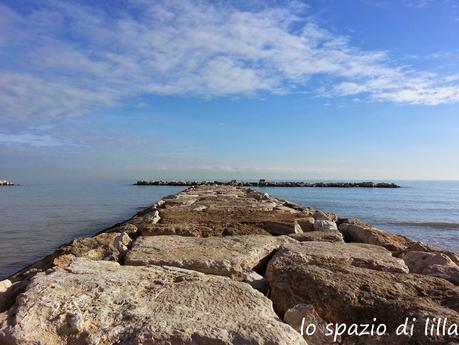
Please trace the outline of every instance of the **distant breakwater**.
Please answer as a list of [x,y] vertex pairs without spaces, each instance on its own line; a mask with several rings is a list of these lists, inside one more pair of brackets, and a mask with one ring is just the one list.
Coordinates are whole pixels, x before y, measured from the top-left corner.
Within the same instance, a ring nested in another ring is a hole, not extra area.
[[400,188],[400,186],[393,183],[381,182],[376,183],[374,182],[304,182],[298,181],[290,182],[268,181],[261,179],[257,182],[246,182],[234,180],[225,182],[219,181],[161,181],[163,180],[155,181],[138,180],[134,185],[143,186],[188,186],[211,185],[239,186],[246,187],[307,187],[330,188]]

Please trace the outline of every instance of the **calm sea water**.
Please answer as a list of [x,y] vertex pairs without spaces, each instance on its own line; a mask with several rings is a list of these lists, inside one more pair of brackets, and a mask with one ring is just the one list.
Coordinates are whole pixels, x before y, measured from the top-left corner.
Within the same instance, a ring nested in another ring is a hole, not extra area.
[[92,182],[79,184],[55,184],[25,185],[10,187],[0,187],[0,279],[18,270],[40,258],[51,253],[55,248],[76,238],[91,235],[103,229],[129,218],[142,209],[150,206],[165,196],[182,191],[183,187],[157,187],[149,188],[133,186],[128,182]]
[[[28,264],[50,253],[61,244],[68,242],[77,237],[87,236],[128,218],[143,208],[150,206],[164,196],[177,193],[184,188],[178,187],[149,187],[133,186],[126,182],[93,182],[80,184],[42,184],[0,188],[0,279],[18,270]],[[459,182],[415,182],[401,181],[402,189],[346,189],[324,188],[262,188],[261,191],[305,205],[336,213],[344,217],[356,217],[383,229],[447,248],[454,251],[459,251]]]

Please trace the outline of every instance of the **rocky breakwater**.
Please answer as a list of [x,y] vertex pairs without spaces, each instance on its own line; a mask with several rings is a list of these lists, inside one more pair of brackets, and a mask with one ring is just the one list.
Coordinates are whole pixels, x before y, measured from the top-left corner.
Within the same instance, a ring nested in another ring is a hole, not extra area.
[[[78,239],[60,248],[54,253],[0,283],[0,344],[73,344],[295,344],[457,344],[457,326],[459,322],[458,255],[373,228],[355,219],[342,219],[336,215],[304,207],[247,189],[214,185],[193,187],[174,196],[167,197],[128,220],[90,238]],[[377,334],[366,334],[372,329],[364,325],[375,323],[386,327]],[[408,316],[407,332],[397,336],[397,329]],[[425,334],[424,327],[427,322],[435,325],[433,333]],[[438,318],[446,321],[436,328]]]
[[253,187],[307,187],[330,188],[400,188],[400,186],[393,183],[381,182],[376,183],[374,182],[312,182],[290,181],[268,181],[264,179],[261,179],[257,182],[239,181],[235,180],[223,182],[221,181],[161,181],[163,180],[155,181],[150,181],[142,180],[138,181],[133,185],[146,186],[207,186],[211,185],[228,186]]

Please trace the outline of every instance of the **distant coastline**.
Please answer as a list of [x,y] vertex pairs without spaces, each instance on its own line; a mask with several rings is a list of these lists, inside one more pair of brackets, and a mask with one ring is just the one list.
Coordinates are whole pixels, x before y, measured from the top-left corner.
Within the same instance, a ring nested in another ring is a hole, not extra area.
[[144,186],[185,186],[208,185],[224,185],[231,186],[254,187],[307,187],[330,188],[400,188],[398,184],[383,182],[377,182],[379,183],[364,181],[366,182],[321,182],[283,181],[268,181],[264,179],[261,179],[257,182],[246,182],[234,180],[224,182],[220,181],[164,181],[160,180],[154,181],[139,180],[133,185]]

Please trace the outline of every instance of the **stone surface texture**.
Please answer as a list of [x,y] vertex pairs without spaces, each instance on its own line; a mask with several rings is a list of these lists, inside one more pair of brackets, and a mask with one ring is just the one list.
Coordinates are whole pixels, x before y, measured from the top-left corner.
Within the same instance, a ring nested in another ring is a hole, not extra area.
[[289,326],[281,321],[273,311],[269,300],[247,284],[236,282],[226,278],[202,274],[197,272],[156,266],[146,267],[122,266],[115,262],[99,261],[77,258],[64,269],[58,267],[48,274],[41,273],[35,276],[27,290],[19,296],[17,304],[14,308],[15,318],[8,324],[4,324],[0,332],[0,343],[5,345],[66,344],[92,344],[96,345],[121,344],[261,344],[306,344],[300,335]]
[[[327,323],[319,316],[312,305],[308,304],[297,304],[285,312],[284,321],[295,329],[300,330],[303,326],[303,336],[307,341],[309,345],[327,345],[335,343],[332,336],[326,336],[326,327]],[[315,326],[314,332],[312,328],[309,330],[307,329],[311,324]],[[308,336],[308,332],[312,334]],[[339,338],[336,340],[340,340],[340,336]]]
[[124,260],[126,265],[160,265],[180,267],[210,274],[229,276],[234,279],[242,280],[245,272],[253,270],[267,259],[271,253],[281,245],[291,239],[287,237],[279,237],[260,235],[246,235],[242,236],[234,236],[201,238],[177,236],[151,236],[141,237],[136,241]]

